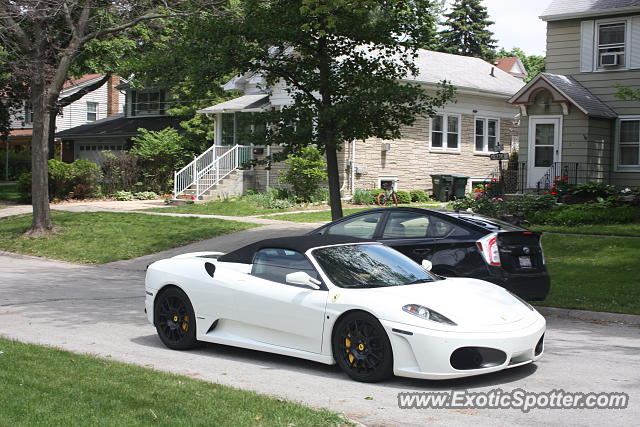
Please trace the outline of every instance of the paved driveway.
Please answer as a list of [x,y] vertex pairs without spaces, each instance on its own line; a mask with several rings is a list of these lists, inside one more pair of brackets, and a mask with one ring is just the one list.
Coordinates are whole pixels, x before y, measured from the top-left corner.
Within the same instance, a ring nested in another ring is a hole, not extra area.
[[[73,351],[93,354],[252,390],[343,412],[352,418],[370,426],[423,425],[585,425],[603,425],[614,421],[618,425],[636,425],[640,419],[640,327],[589,323],[551,317],[548,321],[546,356],[536,364],[475,378],[441,382],[423,381],[397,378],[381,384],[361,384],[349,380],[335,367],[297,359],[218,345],[207,344],[196,350],[185,352],[169,351],[159,341],[152,326],[147,323],[143,311],[143,285],[144,269],[157,255],[95,267],[89,267],[25,257],[0,255],[0,335],[26,341],[52,345]],[[568,391],[623,391],[630,394],[630,404],[627,410],[533,410],[526,415],[516,410],[401,410],[397,408],[397,393],[403,391],[444,391],[454,389],[486,391],[499,387],[508,391],[519,388],[538,392],[561,388]],[[300,233],[305,226],[291,225],[285,229],[275,226],[249,230],[199,243],[163,255],[203,249],[230,250],[252,240],[267,236]]]

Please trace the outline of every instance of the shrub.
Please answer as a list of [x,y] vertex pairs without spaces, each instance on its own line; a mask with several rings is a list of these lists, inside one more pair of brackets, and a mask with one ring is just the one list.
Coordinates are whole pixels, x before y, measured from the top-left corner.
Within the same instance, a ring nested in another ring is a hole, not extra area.
[[26,203],[31,202],[32,180],[32,176],[31,172],[25,172],[20,175],[17,184],[17,190],[21,196],[21,200]]
[[502,218],[513,215],[528,217],[535,212],[548,211],[553,209],[557,206],[556,201],[556,197],[552,195],[544,195],[540,196],[532,195],[523,195],[507,200],[500,198],[494,198],[483,196],[472,196],[454,201],[450,205],[453,210],[464,211],[470,209],[475,213],[496,218]]
[[528,218],[531,223],[547,225],[567,226],[609,224],[622,224],[640,221],[640,208],[628,206],[612,207],[596,203],[598,204],[570,205],[566,205],[552,211],[540,212],[532,212]]
[[426,202],[430,201],[430,197],[429,196],[425,191],[419,190],[412,190],[410,191],[411,201],[414,202]]
[[[30,149],[17,152],[9,149],[8,158],[8,180],[18,180],[23,173],[31,172],[31,153]],[[7,153],[5,149],[0,152],[0,179],[4,179],[7,176],[5,168],[6,168]]]
[[[72,163],[67,163],[52,159],[48,161],[49,199],[84,198],[97,192],[100,190],[98,183],[102,175],[99,168],[95,163],[82,159],[77,160]],[[21,175],[19,182],[18,189],[24,201],[31,201],[31,172]]]
[[399,204],[407,204],[411,203],[411,197],[409,192],[408,191],[398,190],[400,191],[396,191],[396,193],[397,199]]
[[377,204],[377,199],[379,194],[386,194],[385,190],[379,189],[372,189],[374,190],[370,190],[369,195],[370,193],[370,203],[373,204]]
[[102,164],[103,178],[103,191],[107,194],[112,194],[116,191],[121,190],[131,191],[134,187],[140,177],[140,169],[138,164],[139,160],[137,156],[127,153],[123,153],[117,156],[109,152],[104,153],[106,158]]
[[361,189],[356,189],[353,194],[352,201],[355,204],[362,205],[371,203],[371,193],[369,190]]
[[327,179],[326,164],[319,150],[312,146],[301,148],[298,155],[289,155],[285,162],[289,167],[283,174],[280,181],[291,185],[297,199],[301,201],[308,202],[313,201],[313,196],[319,188],[321,183]]
[[114,194],[114,198],[119,201],[129,201],[134,200],[134,197],[132,193],[128,191],[118,191]]
[[330,197],[329,193],[329,189],[325,187],[322,187],[317,190],[313,196],[312,201],[315,202],[323,202],[327,201],[328,203]]
[[140,135],[133,138],[134,144],[129,153],[138,157],[142,175],[148,188],[154,189],[160,192],[164,192],[168,191],[171,184],[174,170],[180,169],[184,164],[188,154],[184,148],[185,141],[183,136],[174,128],[167,128],[160,131],[149,131],[145,129],[139,129]]
[[605,198],[613,196],[617,194],[618,192],[614,186],[601,183],[593,182],[589,182],[584,184],[580,184],[572,188],[569,192],[569,194],[579,197],[594,199],[601,198]]
[[151,191],[146,191],[142,192],[138,192],[133,194],[133,198],[139,200],[152,200],[157,198],[158,196],[155,192]]
[[243,198],[245,200],[267,209],[282,209],[291,207],[294,204],[286,198],[279,198],[287,194],[287,189],[272,188],[267,191],[262,193],[252,191],[247,193]]

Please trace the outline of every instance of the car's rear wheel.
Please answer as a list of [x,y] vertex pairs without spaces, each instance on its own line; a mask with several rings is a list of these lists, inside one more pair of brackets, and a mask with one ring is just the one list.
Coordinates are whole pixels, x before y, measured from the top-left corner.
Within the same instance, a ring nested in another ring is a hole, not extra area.
[[194,347],[197,342],[196,337],[196,321],[194,311],[189,299],[183,291],[175,287],[171,287],[166,290],[161,292],[157,299],[155,304],[154,315],[156,329],[160,338],[165,345],[170,348],[180,350],[185,350]]
[[361,312],[355,312],[348,314],[339,320],[334,329],[332,343],[334,359],[341,369],[354,380],[364,382],[379,382],[393,375],[393,354],[389,339],[383,327],[375,317],[367,313]]

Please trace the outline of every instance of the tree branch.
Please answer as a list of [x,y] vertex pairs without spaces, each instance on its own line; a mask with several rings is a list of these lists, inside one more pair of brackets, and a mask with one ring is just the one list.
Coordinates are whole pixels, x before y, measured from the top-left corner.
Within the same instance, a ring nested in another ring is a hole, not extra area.
[[27,35],[24,31],[15,20],[11,17],[11,11],[7,7],[6,3],[2,2],[0,5],[0,12],[4,13],[0,16],[0,20],[4,25],[6,27],[15,34],[18,44],[27,51],[31,49],[32,45],[31,41]]

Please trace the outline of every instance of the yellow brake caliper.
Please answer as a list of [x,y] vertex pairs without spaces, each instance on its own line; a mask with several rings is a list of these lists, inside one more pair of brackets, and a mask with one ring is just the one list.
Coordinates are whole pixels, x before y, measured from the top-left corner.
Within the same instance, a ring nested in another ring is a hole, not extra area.
[[183,322],[181,326],[182,328],[185,332],[188,330],[188,324],[189,318],[186,314],[183,318]]
[[347,351],[348,355],[349,363],[353,364],[355,360],[355,356],[351,353],[350,348],[351,346],[350,333],[345,339],[346,353]]

